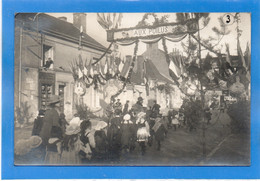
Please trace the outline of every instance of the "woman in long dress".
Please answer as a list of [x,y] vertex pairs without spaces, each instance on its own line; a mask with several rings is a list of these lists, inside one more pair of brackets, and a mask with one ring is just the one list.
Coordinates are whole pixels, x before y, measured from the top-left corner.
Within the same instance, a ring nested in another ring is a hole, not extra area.
[[136,123],[138,127],[137,134],[137,141],[139,144],[141,148],[141,152],[143,156],[144,155],[146,150],[146,142],[148,142],[148,138],[150,137],[150,128],[148,123],[145,119],[145,115],[147,115],[143,112],[140,112],[139,114],[138,112],[137,119]]
[[63,143],[63,151],[61,157],[61,164],[66,165],[76,165],[81,163],[81,160],[79,155],[80,147],[80,125],[82,121],[79,117],[74,117],[70,122],[66,129],[65,135]]

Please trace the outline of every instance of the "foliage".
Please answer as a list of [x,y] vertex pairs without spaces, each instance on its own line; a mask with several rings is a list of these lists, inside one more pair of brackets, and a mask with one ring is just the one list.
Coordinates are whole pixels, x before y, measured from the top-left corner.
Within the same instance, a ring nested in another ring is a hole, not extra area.
[[[160,18],[154,13],[145,13],[141,21],[137,23],[139,24],[136,25],[136,27],[152,26],[157,26],[161,24],[168,23],[168,17],[170,16],[166,15],[165,15]],[[152,22],[149,22],[150,21]]]
[[156,88],[160,91],[165,91],[166,94],[169,94],[173,92],[175,90],[168,84],[160,84],[162,85],[158,85]]
[[181,105],[180,112],[182,112],[184,114],[187,124],[188,127],[190,131],[197,128],[199,124],[201,116],[202,111],[201,102],[202,101],[196,100],[198,101],[188,100],[190,99],[185,99],[183,102],[182,107]]
[[89,108],[87,105],[83,104],[78,104],[77,106],[76,104],[76,109],[78,116],[82,119],[94,118],[96,117],[93,113]]
[[241,100],[237,102],[230,105],[227,111],[227,112],[231,119],[231,123],[230,124],[232,133],[246,133],[250,131],[250,105],[249,101]]
[[17,106],[15,110],[16,116],[16,118],[15,118],[18,123],[22,125],[23,124],[27,124],[29,121],[33,116],[34,115],[29,113],[31,112],[29,111],[31,106],[29,105],[27,101],[25,102],[21,102],[21,103],[20,107]]
[[121,13],[97,13],[97,21],[100,25],[100,26],[106,30],[111,29],[116,29],[120,27],[121,26],[121,22],[123,17],[123,14]]

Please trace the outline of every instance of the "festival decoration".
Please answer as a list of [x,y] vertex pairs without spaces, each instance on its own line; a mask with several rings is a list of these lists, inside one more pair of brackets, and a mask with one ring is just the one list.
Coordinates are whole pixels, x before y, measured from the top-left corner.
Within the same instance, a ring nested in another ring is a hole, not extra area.
[[75,90],[74,91],[78,96],[82,96],[86,93],[86,89],[83,84],[82,82],[76,82],[75,86]]

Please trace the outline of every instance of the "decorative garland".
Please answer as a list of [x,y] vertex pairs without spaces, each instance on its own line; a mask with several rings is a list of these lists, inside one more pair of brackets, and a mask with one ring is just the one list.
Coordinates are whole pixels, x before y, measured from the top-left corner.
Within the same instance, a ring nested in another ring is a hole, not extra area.
[[92,65],[94,65],[102,60],[103,57],[107,54],[114,42],[111,42],[109,46],[106,50],[96,62],[92,63]]
[[118,91],[115,95],[111,96],[111,100],[113,100],[119,95],[122,93],[126,86],[127,82],[129,82],[132,74],[135,63],[137,56],[138,47],[139,43],[139,40],[136,40],[135,44],[134,53],[133,59],[129,70],[128,75],[124,82],[123,87],[119,90]]

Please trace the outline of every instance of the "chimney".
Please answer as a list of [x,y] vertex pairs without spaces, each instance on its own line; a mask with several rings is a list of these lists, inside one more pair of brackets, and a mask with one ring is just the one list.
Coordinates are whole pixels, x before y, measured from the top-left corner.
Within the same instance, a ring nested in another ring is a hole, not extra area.
[[73,13],[73,25],[80,30],[82,25],[83,31],[85,34],[86,32],[86,25],[87,21],[86,16],[87,16],[86,13]]
[[61,17],[59,17],[57,18],[63,21],[66,21],[67,23],[67,17],[63,16]]
[[146,46],[147,50],[153,50],[158,49],[158,42],[154,43],[150,44],[148,42]]

